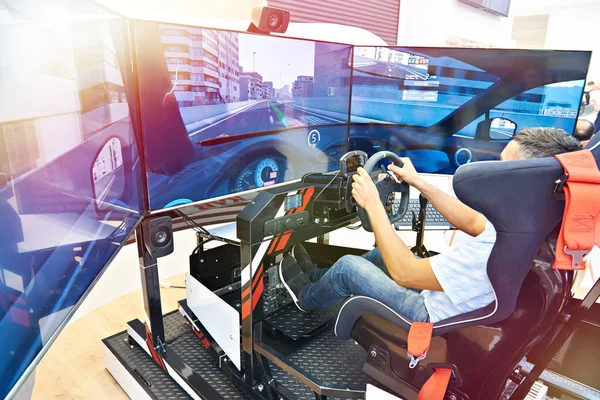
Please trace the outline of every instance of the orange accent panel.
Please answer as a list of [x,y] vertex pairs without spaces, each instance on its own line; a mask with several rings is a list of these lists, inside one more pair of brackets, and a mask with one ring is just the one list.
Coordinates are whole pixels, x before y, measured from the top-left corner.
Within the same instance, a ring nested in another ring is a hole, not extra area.
[[259,299],[260,298],[263,291],[264,286],[263,283],[263,279],[261,278],[257,286],[256,290],[253,294],[252,305],[252,310],[254,310]]
[[291,235],[292,231],[290,230],[291,231],[286,231],[281,238],[277,246],[276,251],[280,251],[284,249]]
[[253,281],[252,286],[254,289],[259,278],[260,277],[262,276],[263,268],[263,264],[261,264],[258,270],[255,275]]
[[247,296],[250,292],[250,287],[249,287],[245,289],[242,293],[241,297],[242,299]]
[[304,210],[310,201],[311,198],[314,193],[314,186],[312,186],[308,188],[307,189],[303,196],[303,205],[295,210],[298,212],[304,211]]
[[275,245],[276,242],[279,237],[280,236],[275,236],[275,237],[272,241],[267,252],[267,254],[271,254],[273,252]]
[[243,302],[242,305],[242,319],[244,319],[250,315],[250,299],[247,299],[249,300]]

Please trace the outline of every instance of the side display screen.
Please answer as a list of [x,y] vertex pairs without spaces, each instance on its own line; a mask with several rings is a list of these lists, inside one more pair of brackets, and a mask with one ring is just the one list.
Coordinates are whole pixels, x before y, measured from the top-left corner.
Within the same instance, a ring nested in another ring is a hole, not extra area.
[[355,47],[354,56],[349,149],[363,150],[370,155],[382,149],[392,151],[402,157],[410,157],[419,172],[451,174],[463,163],[485,160],[497,160],[502,150],[515,133],[526,127],[549,127],[560,128],[572,135],[575,126],[590,57],[589,52],[443,48],[368,47]]
[[145,145],[151,209],[161,209],[176,203],[198,201],[247,191],[298,179],[308,172],[327,172],[337,169],[337,160],[345,153],[349,118],[351,63],[351,46],[336,44],[137,21],[135,25],[137,38],[144,38],[137,43],[142,126]]
[[287,211],[296,208],[300,207],[303,203],[303,195],[301,194],[295,194],[297,195],[287,196],[285,200],[284,211]]

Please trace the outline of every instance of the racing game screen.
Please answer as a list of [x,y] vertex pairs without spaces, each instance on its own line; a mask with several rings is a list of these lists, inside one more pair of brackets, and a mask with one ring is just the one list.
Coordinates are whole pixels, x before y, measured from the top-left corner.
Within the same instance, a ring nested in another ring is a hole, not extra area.
[[381,149],[392,151],[404,157],[410,157],[419,172],[452,174],[460,165],[475,161],[499,159],[500,152],[516,132],[526,127],[557,127],[572,135],[575,125],[590,57],[588,52],[509,50],[487,49],[373,47],[355,47],[354,51],[349,150],[364,150],[370,155]]
[[336,169],[337,160],[345,153],[349,114],[351,63],[351,46],[156,23],[135,22],[138,39],[138,70],[143,135],[145,140],[151,208],[155,209],[222,196],[268,186],[299,178],[307,172],[324,172]]

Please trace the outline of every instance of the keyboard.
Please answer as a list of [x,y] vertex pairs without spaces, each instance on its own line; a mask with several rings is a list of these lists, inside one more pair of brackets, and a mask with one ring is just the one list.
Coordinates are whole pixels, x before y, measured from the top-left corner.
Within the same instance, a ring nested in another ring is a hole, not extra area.
[[[427,205],[426,214],[425,228],[432,230],[444,230],[451,229],[451,225],[449,223],[432,204],[428,203]],[[395,223],[394,226],[397,230],[412,230],[413,211],[416,218],[418,218],[420,205],[419,204],[419,198],[415,199],[410,199],[408,210],[401,220]]]

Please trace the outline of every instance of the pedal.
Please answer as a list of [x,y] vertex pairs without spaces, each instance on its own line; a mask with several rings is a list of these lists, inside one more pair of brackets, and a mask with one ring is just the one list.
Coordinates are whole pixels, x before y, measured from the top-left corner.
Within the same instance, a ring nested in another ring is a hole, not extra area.
[[548,387],[540,381],[536,381],[525,398],[525,400],[544,400],[546,399],[546,395],[548,391]]

